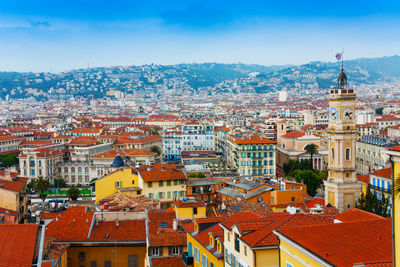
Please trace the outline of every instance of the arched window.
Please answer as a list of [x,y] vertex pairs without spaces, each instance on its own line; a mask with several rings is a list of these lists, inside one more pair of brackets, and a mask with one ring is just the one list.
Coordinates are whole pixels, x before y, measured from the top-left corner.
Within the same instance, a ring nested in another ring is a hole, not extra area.
[[78,173],[81,173],[82,171],[82,167],[78,167]]
[[75,173],[75,167],[71,167],[71,173]]
[[64,167],[64,173],[68,173],[68,167]]
[[334,148],[332,148],[332,154],[331,152],[332,156],[332,160],[334,160],[335,156],[334,152]]
[[85,173],[88,173],[89,172],[89,168],[87,167],[85,167]]
[[346,148],[345,153],[345,158],[346,160],[350,160],[350,148]]

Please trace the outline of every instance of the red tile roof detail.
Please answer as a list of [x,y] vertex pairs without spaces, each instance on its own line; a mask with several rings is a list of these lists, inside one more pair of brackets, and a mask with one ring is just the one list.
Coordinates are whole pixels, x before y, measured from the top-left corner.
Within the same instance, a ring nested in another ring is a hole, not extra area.
[[36,241],[38,228],[38,225],[30,224],[26,224],[22,225],[18,224],[5,224],[0,226],[0,266],[12,266],[19,267],[31,266],[33,262]]
[[392,227],[390,218],[375,220],[347,223],[339,223],[327,225],[321,225],[306,227],[294,227],[290,229],[279,229],[278,232],[324,260],[335,266],[350,267],[357,263],[368,262],[390,262],[392,259],[392,236],[391,231]]
[[384,168],[386,169],[381,169],[376,171],[373,173],[371,174],[374,175],[382,177],[389,178],[390,180],[391,176],[392,170],[391,168]]
[[244,144],[242,145],[251,144],[276,144],[277,142],[273,140],[265,138],[259,137],[261,136],[253,135],[252,137],[246,138],[239,138],[235,139],[235,143],[238,144]]
[[186,177],[184,173],[181,169],[177,169],[175,164],[163,164],[159,163],[151,166],[150,170],[146,169],[141,170],[139,171],[140,175],[145,182],[163,181],[168,180],[186,180]]
[[392,267],[393,265],[392,261],[388,261],[384,262],[376,262],[360,263],[355,264],[357,265],[362,265],[366,267]]
[[150,244],[152,246],[186,246],[187,239],[187,235],[186,232],[169,229],[167,230],[161,230],[155,234],[149,234]]
[[46,226],[46,230],[45,232],[46,236],[50,236],[55,238],[54,242],[55,241],[82,241],[86,240],[88,235],[91,224],[93,218],[94,212],[87,212],[86,207],[80,206],[75,206],[67,209],[62,215],[51,222]]
[[174,257],[152,257],[150,258],[151,264],[152,267],[185,267],[187,266],[183,263],[182,258],[181,256],[178,256]]
[[53,219],[59,216],[60,214],[61,216],[61,213],[51,212],[42,212],[40,216],[43,219]]
[[400,151],[400,146],[397,146],[389,148],[389,150],[398,151]]
[[357,176],[357,180],[364,183],[369,184],[370,180],[370,178],[369,174],[365,174],[367,175],[359,175]]
[[355,208],[348,210],[341,213],[336,216],[334,218],[343,222],[352,222],[370,220],[385,219],[379,215]]
[[117,221],[119,222],[114,221],[102,222],[94,226],[91,233],[89,238],[86,240],[91,241],[145,241],[146,239],[145,224],[145,220],[129,220],[125,221]]
[[25,186],[29,179],[27,178],[22,177],[18,177],[13,179],[15,180],[13,181],[2,179],[0,179],[0,190],[4,189],[5,190],[12,191],[17,193],[21,192],[24,186]]
[[146,156],[155,155],[155,152],[149,151],[150,150],[138,149],[119,149],[119,151],[114,150],[110,150],[99,154],[94,156],[92,156],[92,158],[97,159],[103,159],[101,158],[108,159],[113,159],[117,156],[118,152],[122,157],[127,156]]
[[321,205],[323,208],[325,205],[325,200],[322,198],[315,197],[315,198],[311,199],[313,200],[308,201],[305,203],[307,207],[307,208],[311,209],[310,208],[316,207],[317,204]]
[[179,208],[192,207],[204,207],[206,206],[205,202],[200,200],[196,200],[195,202],[184,202],[180,200],[179,200],[175,202],[175,206]]
[[305,135],[305,132],[294,130],[282,136],[284,138],[297,138],[301,137]]

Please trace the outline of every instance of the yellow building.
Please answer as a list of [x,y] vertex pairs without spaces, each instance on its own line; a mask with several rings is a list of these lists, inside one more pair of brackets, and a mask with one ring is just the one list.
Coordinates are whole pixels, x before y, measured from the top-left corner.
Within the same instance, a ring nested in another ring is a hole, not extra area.
[[[393,266],[398,266],[400,263],[400,204],[400,197],[399,192],[395,192],[392,197],[392,205],[393,205],[392,209],[393,239],[393,248],[394,252],[393,261]],[[400,181],[400,146],[391,148],[388,153],[390,157],[390,161],[392,165],[392,183],[394,188],[399,187]]]
[[174,164],[155,164],[147,168],[144,167],[139,170],[139,187],[143,189],[143,193],[151,199],[155,199],[159,201],[163,209],[170,207],[173,202],[177,200],[182,200],[186,195],[186,176],[182,169],[178,166]]
[[323,225],[308,226],[282,229],[281,228],[273,232],[279,237],[279,266],[294,267],[325,266],[341,266],[345,267],[360,266],[391,266],[392,259],[391,236],[391,220],[379,218],[375,215],[367,219],[353,218],[360,221],[345,222]]
[[184,224],[184,228],[187,233],[187,253],[183,254],[182,258],[186,266],[202,267],[201,266],[223,267],[224,263],[223,232],[220,224],[222,217],[210,217],[212,218],[197,219],[193,222],[188,224]]
[[127,195],[132,196],[136,196],[142,194],[142,189],[139,185],[138,175],[135,169],[128,167],[124,167],[126,168],[119,169],[111,173],[100,178],[95,181],[96,201],[97,202],[103,198],[107,197],[119,191]]
[[200,201],[193,199],[189,199],[185,201],[177,201],[173,204],[174,210],[176,214],[176,218],[179,220],[184,220],[196,218],[204,218],[207,216],[206,213],[206,206],[204,202],[199,200]]
[[69,244],[67,251],[67,266],[103,266],[107,267],[118,266],[127,266],[131,267],[144,266],[146,254],[146,214],[138,212],[95,212],[87,210],[86,207],[78,206],[76,207],[71,207],[58,217],[47,225],[45,231],[46,238],[53,239],[53,244]]
[[18,173],[11,173],[0,169],[0,223],[24,223],[25,219],[27,215],[27,202],[26,185],[28,181],[28,178],[16,177]]
[[294,226],[309,225],[317,225],[331,223],[331,221],[325,220],[317,215],[309,214],[274,213],[266,215],[262,215],[252,212],[243,212],[232,215],[220,223],[223,230],[223,241],[225,257],[225,265],[230,266],[279,266],[279,251],[278,246],[279,242],[276,236],[273,232],[274,229],[290,228]]
[[357,132],[355,126],[355,107],[356,95],[353,89],[347,89],[347,75],[342,71],[338,78],[338,89],[330,89],[329,104],[329,124],[327,131],[329,142],[328,179],[325,183],[325,202],[335,206],[341,212],[355,207],[356,200],[360,197],[361,185],[357,182],[356,173],[356,138]]

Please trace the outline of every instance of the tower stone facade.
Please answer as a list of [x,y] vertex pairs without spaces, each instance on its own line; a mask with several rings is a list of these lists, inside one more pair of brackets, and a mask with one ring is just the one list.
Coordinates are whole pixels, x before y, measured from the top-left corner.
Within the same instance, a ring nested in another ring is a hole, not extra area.
[[356,140],[355,107],[356,95],[353,89],[347,88],[347,76],[342,70],[338,78],[338,85],[336,89],[331,89],[329,97],[329,126],[327,131],[329,142],[328,179],[325,183],[325,202],[335,206],[341,212],[355,207],[355,204],[360,195],[361,185],[357,182],[356,175]]

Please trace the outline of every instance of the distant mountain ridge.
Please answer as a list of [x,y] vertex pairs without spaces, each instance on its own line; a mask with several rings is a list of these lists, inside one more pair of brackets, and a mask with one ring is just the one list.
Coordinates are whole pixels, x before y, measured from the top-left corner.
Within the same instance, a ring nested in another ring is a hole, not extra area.
[[[267,66],[254,64],[195,63],[189,64],[100,67],[87,69],[79,69],[55,74],[49,73],[34,73],[0,72],[0,97],[8,95],[12,98],[24,98],[32,96],[38,99],[67,99],[80,96],[85,97],[101,98],[114,95],[110,91],[117,91],[125,93],[161,94],[165,91],[173,90],[180,91],[197,91],[215,94],[222,92],[255,92],[262,93],[294,88],[299,90],[313,88],[328,88],[335,85],[340,66],[338,62],[312,62],[302,65]],[[348,75],[351,84],[372,84],[380,82],[398,82],[400,78],[400,55],[386,57],[353,59],[344,61],[345,71]]]

